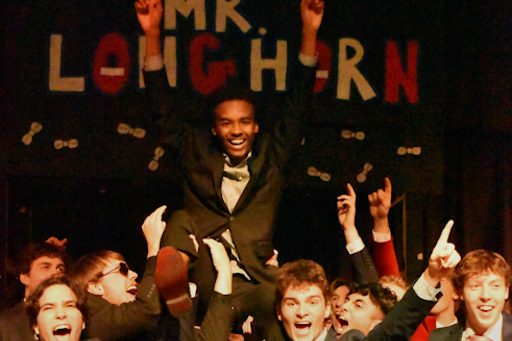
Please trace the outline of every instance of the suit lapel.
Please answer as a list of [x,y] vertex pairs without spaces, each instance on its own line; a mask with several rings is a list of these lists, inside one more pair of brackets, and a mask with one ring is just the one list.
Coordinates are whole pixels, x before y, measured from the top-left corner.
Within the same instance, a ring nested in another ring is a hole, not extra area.
[[512,340],[512,317],[509,313],[503,312],[503,319],[502,336],[502,340],[504,341],[508,340]]
[[214,187],[215,193],[220,203],[219,206],[222,211],[229,212],[229,211],[223,199],[222,194],[222,188],[221,190],[224,169],[224,165],[225,161],[223,152],[219,152],[212,155],[211,165],[213,177]]
[[250,175],[250,179],[241,196],[232,212],[235,212],[240,208],[241,208],[243,204],[252,193],[254,188],[258,182],[258,178],[261,172],[263,165],[263,157],[258,157],[253,154],[253,155],[248,162]]

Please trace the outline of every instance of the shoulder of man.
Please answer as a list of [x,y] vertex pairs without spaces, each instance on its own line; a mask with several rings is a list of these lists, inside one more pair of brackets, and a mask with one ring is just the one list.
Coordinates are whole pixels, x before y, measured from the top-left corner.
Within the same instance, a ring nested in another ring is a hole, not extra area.
[[464,330],[464,327],[460,324],[456,324],[448,327],[440,328],[431,331],[429,336],[429,340],[455,340],[459,341],[462,337],[462,334]]
[[359,331],[361,330],[352,329],[343,334],[343,335],[340,339],[340,341],[355,341],[364,340],[366,337],[363,332]]

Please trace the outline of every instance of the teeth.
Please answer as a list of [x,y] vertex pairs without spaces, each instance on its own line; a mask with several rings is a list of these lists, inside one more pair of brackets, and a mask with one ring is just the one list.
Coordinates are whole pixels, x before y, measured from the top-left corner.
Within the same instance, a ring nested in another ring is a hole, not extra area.
[[131,294],[134,295],[136,295],[137,289],[137,285],[132,285],[128,287],[126,291]]
[[231,140],[230,143],[235,145],[239,145],[243,143],[244,141],[243,139],[240,139],[236,140]]
[[491,310],[494,308],[490,306],[482,306],[480,307],[479,308],[479,309],[486,312]]
[[65,325],[61,325],[56,327],[53,332],[54,335],[65,335],[71,333],[71,329],[69,326]]
[[307,322],[299,322],[295,323],[295,325],[297,328],[306,328],[311,326],[311,323]]
[[344,316],[338,315],[337,314],[337,319],[340,324],[340,325],[344,326],[348,326],[348,322],[346,318]]

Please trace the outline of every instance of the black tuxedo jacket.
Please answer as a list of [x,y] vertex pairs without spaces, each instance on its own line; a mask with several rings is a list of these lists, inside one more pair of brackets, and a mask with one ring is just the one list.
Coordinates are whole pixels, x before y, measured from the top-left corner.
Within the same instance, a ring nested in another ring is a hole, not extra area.
[[[464,330],[464,326],[460,324],[455,324],[455,325],[448,327],[436,329],[430,333],[429,340],[435,341],[439,340],[440,341],[448,340],[446,341],[461,341],[462,335]],[[502,340],[505,341],[512,340],[512,316],[505,312],[502,313],[503,317]]]
[[[213,290],[216,274],[206,247],[201,241],[205,237],[218,237],[229,228],[243,267],[256,283],[272,284],[278,269],[264,264],[273,254],[273,239],[274,218],[284,182],[283,169],[293,150],[299,145],[305,114],[311,101],[312,92],[315,76],[315,69],[298,64],[296,74],[297,82],[291,82],[292,88],[293,100],[286,101],[284,117],[274,128],[272,132],[261,132],[257,134],[248,164],[251,177],[234,210],[230,213],[223,200],[221,189],[224,165],[224,155],[208,129],[198,129],[187,123],[185,117],[191,109],[187,107],[180,107],[183,102],[169,86],[165,70],[144,73],[148,101],[159,127],[165,135],[166,152],[170,152],[181,169],[184,192],[184,209],[188,214],[188,218],[173,219],[172,228],[166,229],[162,240],[162,246],[171,245],[193,257],[198,256],[195,265],[197,275],[194,279],[198,286],[199,298],[209,297]],[[196,235],[200,248],[198,254],[188,234]]]
[[388,314],[383,321],[379,324],[366,336],[361,332],[357,330],[352,330],[344,334],[340,339],[342,341],[386,341],[409,340],[417,328],[427,315],[436,302],[432,301],[426,301],[417,296],[417,295],[411,286],[404,296]]
[[30,341],[34,340],[34,331],[30,327],[28,317],[25,312],[25,305],[23,300],[21,302],[12,307],[5,310],[0,314],[0,341],[23,341],[25,340]]

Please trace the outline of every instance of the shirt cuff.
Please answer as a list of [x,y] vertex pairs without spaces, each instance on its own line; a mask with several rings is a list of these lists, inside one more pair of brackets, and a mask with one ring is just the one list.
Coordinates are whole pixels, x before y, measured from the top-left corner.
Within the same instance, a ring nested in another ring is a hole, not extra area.
[[433,288],[425,281],[423,273],[413,286],[413,289],[418,296],[419,297],[424,300],[431,301],[437,301],[436,295],[440,292],[440,288]]
[[391,233],[389,232],[375,232],[373,229],[372,232],[373,240],[378,243],[382,243],[387,242],[391,240]]
[[144,70],[147,71],[156,71],[161,69],[164,67],[163,58],[161,54],[154,56],[147,56],[145,57]]
[[304,66],[311,67],[316,66],[318,59],[316,55],[314,57],[308,56],[304,54],[301,52],[299,52],[299,60]]
[[364,243],[361,238],[359,238],[346,245],[346,248],[349,254],[354,254],[364,249],[365,247]]

